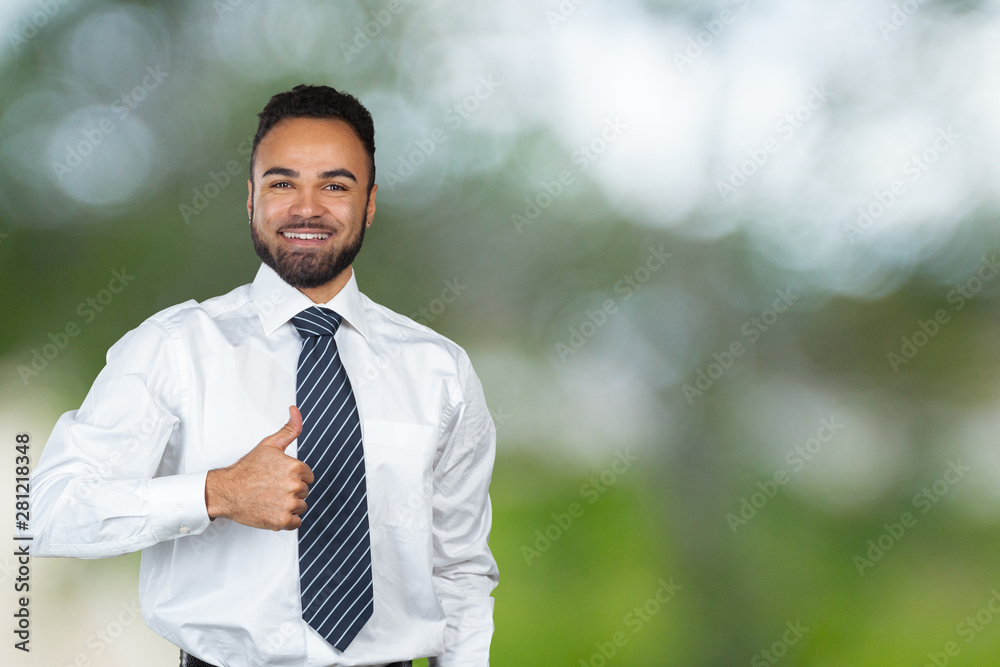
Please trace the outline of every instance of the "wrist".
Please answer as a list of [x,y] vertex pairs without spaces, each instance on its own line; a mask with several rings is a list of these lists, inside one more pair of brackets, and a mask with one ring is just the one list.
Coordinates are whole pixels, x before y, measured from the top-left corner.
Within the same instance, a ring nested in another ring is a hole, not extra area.
[[211,520],[218,518],[227,518],[229,514],[229,509],[226,491],[227,487],[226,474],[228,469],[214,469],[207,472],[205,486],[205,496],[206,508],[208,515]]

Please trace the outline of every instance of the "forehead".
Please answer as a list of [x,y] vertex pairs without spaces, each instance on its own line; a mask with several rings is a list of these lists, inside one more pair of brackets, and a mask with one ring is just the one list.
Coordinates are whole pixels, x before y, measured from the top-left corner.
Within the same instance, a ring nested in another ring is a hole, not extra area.
[[343,167],[353,167],[364,174],[367,161],[367,154],[362,143],[348,123],[338,119],[296,118],[286,118],[275,124],[258,144],[255,171],[261,173],[271,167],[316,166],[322,170]]

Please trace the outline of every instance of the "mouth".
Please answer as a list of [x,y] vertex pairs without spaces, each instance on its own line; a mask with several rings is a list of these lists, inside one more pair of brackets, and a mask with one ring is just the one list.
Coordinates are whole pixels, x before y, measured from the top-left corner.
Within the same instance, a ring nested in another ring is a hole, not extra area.
[[278,234],[293,245],[300,246],[314,246],[322,244],[333,235],[329,231],[306,230],[301,231],[282,231]]

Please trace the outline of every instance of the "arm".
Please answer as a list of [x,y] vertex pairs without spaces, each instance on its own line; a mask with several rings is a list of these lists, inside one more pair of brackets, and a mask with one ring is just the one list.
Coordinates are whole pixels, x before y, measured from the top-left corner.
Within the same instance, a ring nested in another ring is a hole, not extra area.
[[446,652],[430,663],[439,667],[484,666],[489,664],[489,648],[493,631],[493,599],[489,595],[498,582],[498,568],[487,544],[492,521],[488,491],[495,454],[495,428],[486,405],[481,385],[463,353],[461,379],[462,397],[452,415],[446,415],[445,442],[435,463],[433,507],[434,563],[433,575],[435,588],[448,619],[445,637]]
[[306,465],[283,452],[298,435],[302,424],[297,408],[291,407],[289,422],[231,466],[223,469],[156,477],[170,440],[183,424],[188,380],[183,363],[179,339],[156,321],[147,321],[110,349],[106,363],[79,411],[67,413],[59,420],[32,475],[32,524],[37,555],[93,558],[114,556],[142,549],[162,541],[202,533],[211,518],[224,517],[255,527],[277,530],[298,528],[312,474]]
[[186,381],[170,332],[158,323],[148,321],[125,336],[108,351],[106,367],[101,371],[80,409],[64,414],[58,421],[32,475],[32,524],[37,555],[94,558],[123,554],[187,534],[198,534],[209,524],[204,504],[204,473],[154,478],[166,447],[181,419]]

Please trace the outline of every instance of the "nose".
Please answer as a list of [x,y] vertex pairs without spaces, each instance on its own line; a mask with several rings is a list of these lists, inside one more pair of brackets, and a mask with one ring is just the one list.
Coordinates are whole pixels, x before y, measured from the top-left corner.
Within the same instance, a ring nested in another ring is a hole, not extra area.
[[324,214],[324,210],[319,200],[318,194],[310,188],[301,188],[296,192],[294,200],[289,208],[288,214],[306,219],[320,217]]

